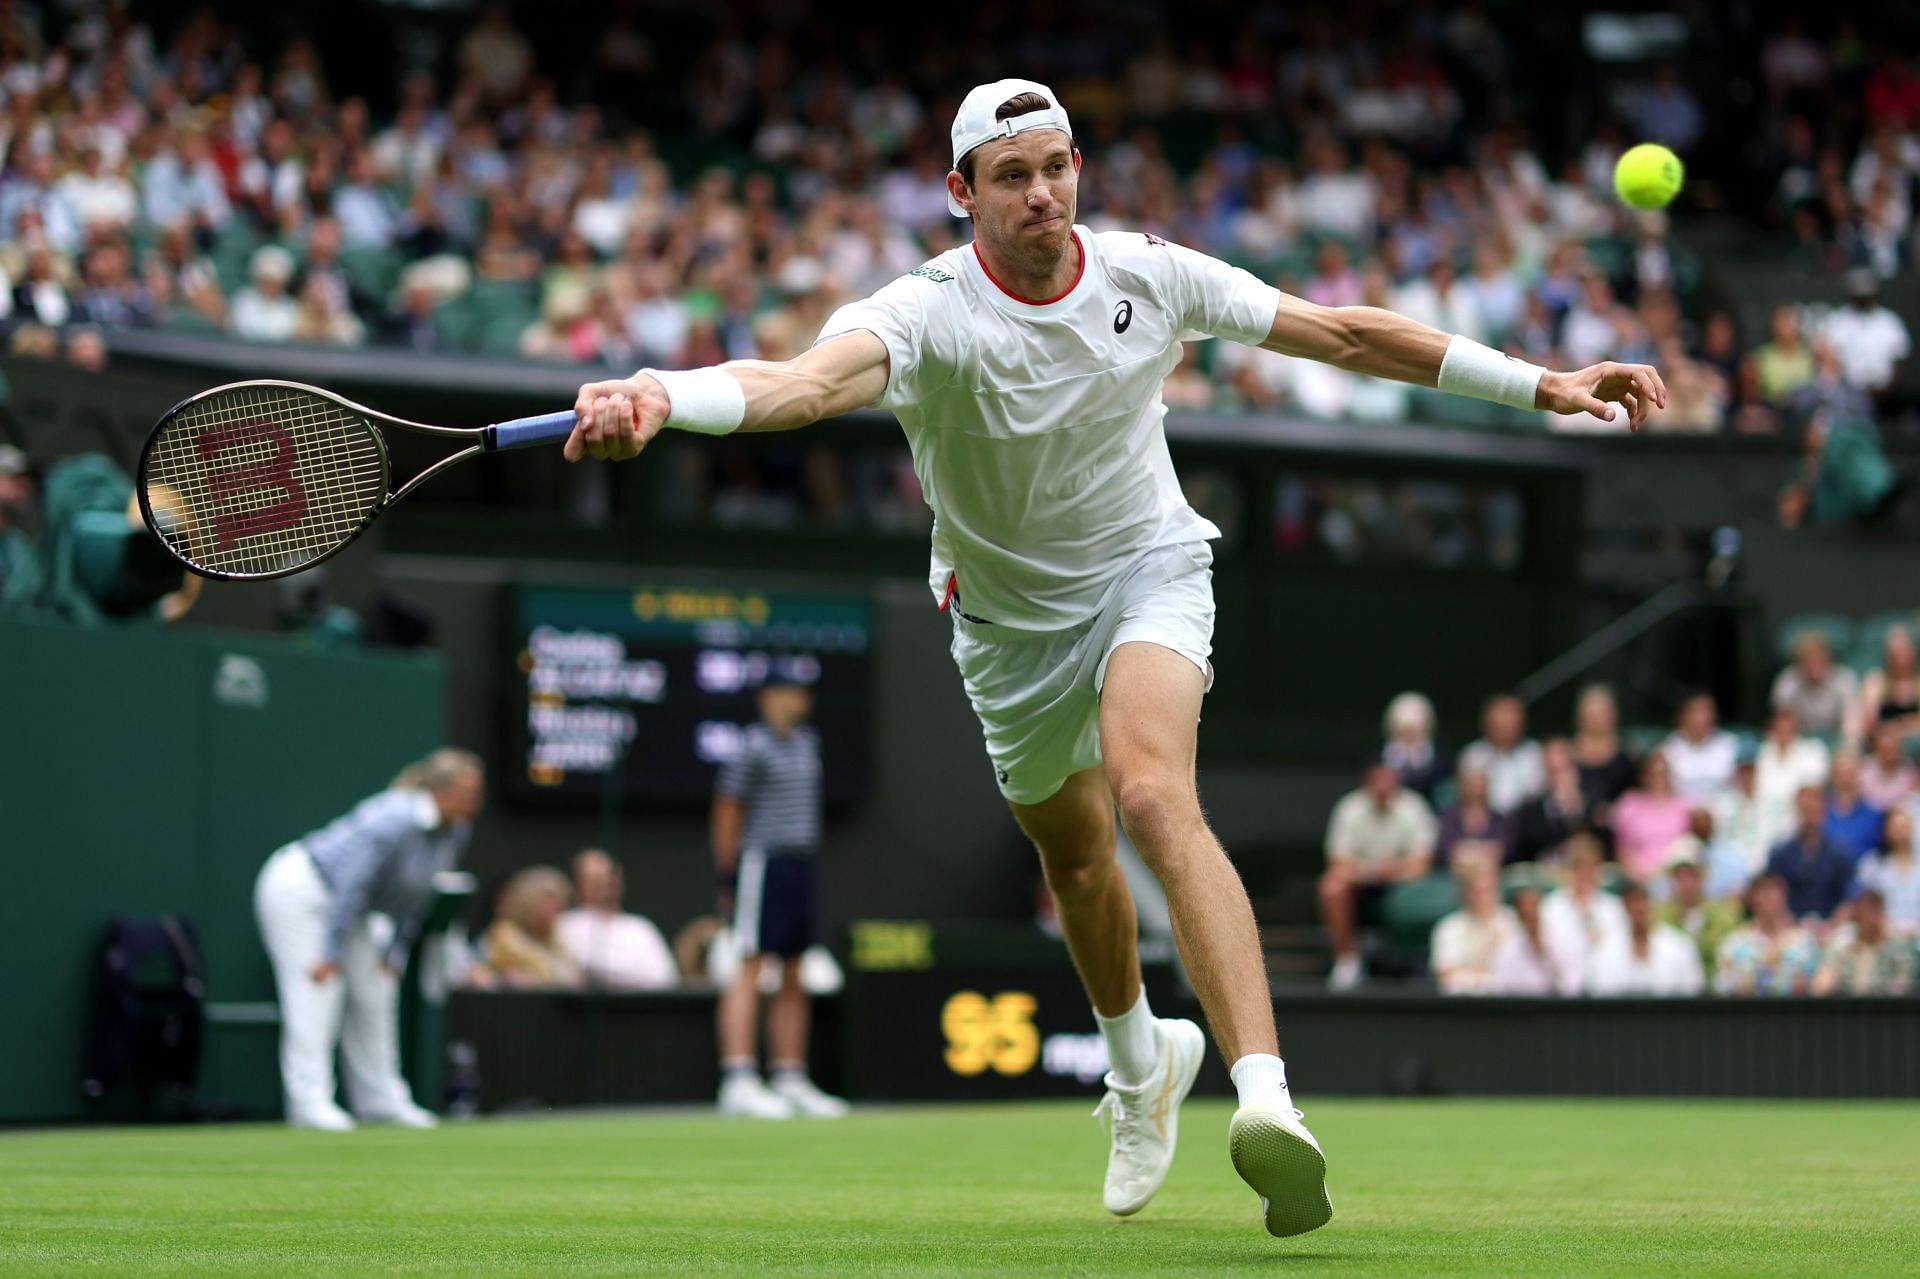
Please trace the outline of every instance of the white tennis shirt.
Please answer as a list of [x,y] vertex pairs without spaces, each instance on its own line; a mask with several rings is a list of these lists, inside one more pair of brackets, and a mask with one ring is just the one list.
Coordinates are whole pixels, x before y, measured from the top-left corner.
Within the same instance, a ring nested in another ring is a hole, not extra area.
[[884,341],[891,359],[887,387],[877,404],[894,410],[906,433],[926,499],[934,512],[929,586],[944,603],[950,588],[969,615],[1021,630],[1067,629],[1098,612],[1111,586],[1146,553],[1162,546],[1214,539],[1221,533],[1188,505],[1172,468],[1164,432],[1161,387],[1185,340],[1209,335],[1256,345],[1269,335],[1281,295],[1248,272],[1137,231],[1096,233],[1076,225],[1082,269],[1066,293],[1041,303],[1020,299],[992,279],[972,243],[947,252],[830,317],[818,342],[866,329]]

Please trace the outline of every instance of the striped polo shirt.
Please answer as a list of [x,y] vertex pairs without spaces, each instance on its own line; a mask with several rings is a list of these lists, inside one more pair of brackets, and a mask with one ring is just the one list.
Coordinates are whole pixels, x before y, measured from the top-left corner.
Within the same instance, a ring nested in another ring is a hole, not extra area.
[[811,856],[819,844],[822,770],[818,736],[813,727],[801,724],[783,737],[762,723],[747,728],[740,752],[720,769],[716,782],[717,795],[741,801],[745,809],[742,851]]

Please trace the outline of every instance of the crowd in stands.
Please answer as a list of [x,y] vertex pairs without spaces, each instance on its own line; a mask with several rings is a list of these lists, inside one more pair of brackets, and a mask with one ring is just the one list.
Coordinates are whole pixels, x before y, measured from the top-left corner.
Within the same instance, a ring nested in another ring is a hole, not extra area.
[[1920,670],[1909,625],[1887,628],[1879,661],[1864,677],[1839,664],[1821,634],[1804,633],[1774,684],[1764,734],[1743,736],[1721,726],[1714,697],[1699,691],[1679,704],[1671,733],[1635,759],[1625,746],[1612,693],[1602,685],[1582,691],[1570,735],[1539,741],[1529,736],[1525,706],[1509,694],[1485,704],[1480,737],[1452,757],[1440,742],[1431,705],[1418,694],[1403,694],[1387,709],[1384,748],[1359,789],[1338,801],[1329,824],[1319,903],[1335,956],[1331,984],[1344,990],[1364,981],[1363,926],[1392,916],[1449,910],[1432,930],[1427,966],[1442,992],[1459,994],[1694,995],[1900,994],[1914,990],[1920,953],[1920,867],[1913,840],[1920,809]]
[[[1525,126],[1528,91],[1544,79],[1527,29],[1506,29],[1477,7],[1409,7],[1381,30],[1371,9],[1253,6],[1218,40],[1174,44],[1146,6],[1103,20],[1035,19],[1026,6],[988,6],[959,50],[923,34],[905,51],[883,30],[865,37],[726,20],[685,48],[658,47],[631,6],[617,8],[577,66],[543,59],[530,15],[499,4],[383,94],[340,93],[313,39],[270,41],[201,9],[173,28],[148,23],[123,0],[72,0],[56,8],[0,7],[0,321],[32,330],[80,325],[220,331],[248,340],[483,352],[622,366],[689,366],[803,350],[838,301],[868,292],[966,235],[945,210],[946,122],[967,75],[1050,67],[1087,152],[1080,217],[1094,228],[1146,228],[1239,263],[1316,303],[1377,303],[1555,365],[1614,358],[1657,361],[1672,393],[1653,429],[1771,431],[1824,409],[1852,411],[1894,394],[1909,335],[1874,289],[1912,268],[1920,83],[1911,58],[1847,20],[1815,33],[1790,18],[1740,55],[1762,100],[1744,111],[1671,65],[1617,82],[1614,105],[1578,146]],[[1782,257],[1829,275],[1852,269],[1859,303],[1825,314],[1785,305],[1760,335],[1702,287],[1699,266],[1660,213],[1630,216],[1609,193],[1612,161],[1628,140],[1663,140],[1710,174],[1731,153],[1766,199],[1729,203],[1773,226]],[[1307,363],[1226,347],[1199,351],[1167,383],[1170,404],[1377,420],[1446,412],[1423,396]]]
[[[671,945],[653,920],[626,909],[625,875],[620,863],[603,850],[587,848],[573,858],[571,877],[553,866],[528,866],[507,878],[496,894],[489,923],[471,945],[457,934],[451,967],[456,985],[475,990],[522,989],[594,990],[620,992],[725,988],[739,967],[727,924],[713,916],[698,916],[679,929]],[[815,946],[802,957],[801,978],[811,993],[832,993],[843,979],[829,951]],[[778,971],[769,967],[766,976],[777,979]]]

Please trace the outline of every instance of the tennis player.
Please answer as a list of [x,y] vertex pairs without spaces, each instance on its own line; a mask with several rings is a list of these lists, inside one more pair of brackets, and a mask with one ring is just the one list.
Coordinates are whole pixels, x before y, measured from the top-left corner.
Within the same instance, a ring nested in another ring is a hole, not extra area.
[[362,1120],[424,1129],[436,1125],[434,1114],[415,1103],[400,1072],[398,1041],[398,979],[433,895],[433,876],[457,863],[484,798],[482,763],[470,753],[447,747],[406,768],[390,787],[363,801],[345,815],[273,853],[256,880],[254,909],[275,974],[281,1014],[281,1061],[287,1120],[291,1126],[334,1131],[352,1130],[356,1123],[335,1101],[334,1053],[340,1048],[352,1110]]
[[1511,406],[1613,418],[1617,401],[1634,427],[1667,393],[1652,367],[1611,363],[1555,373],[1374,307],[1321,307],[1278,292],[1250,274],[1147,233],[1095,233],[1074,223],[1081,161],[1067,113],[1045,84],[1011,78],[972,89],[953,120],[949,209],[973,222],[973,239],[832,315],[813,349],[787,362],[743,362],[584,384],[566,457],[632,458],[664,427],[710,434],[788,430],[874,403],[892,409],[904,427],[934,520],[930,590],[952,619],[952,653],[980,722],[1000,790],[1041,857],[1070,950],[1111,1054],[1103,1112],[1112,1118],[1104,1204],[1118,1215],[1139,1211],[1160,1187],[1174,1154],[1177,1113],[1204,1055],[1204,1035],[1190,1021],[1154,1018],[1140,987],[1134,906],[1115,860],[1114,810],[1167,893],[1179,947],[1240,1098],[1228,1132],[1231,1161],[1262,1201],[1266,1228],[1276,1236],[1307,1232],[1331,1218],[1323,1154],[1289,1095],[1255,920],[1241,880],[1202,816],[1195,778],[1196,723],[1212,673],[1211,525],[1185,502],[1164,438],[1161,387],[1186,337],[1208,335]]

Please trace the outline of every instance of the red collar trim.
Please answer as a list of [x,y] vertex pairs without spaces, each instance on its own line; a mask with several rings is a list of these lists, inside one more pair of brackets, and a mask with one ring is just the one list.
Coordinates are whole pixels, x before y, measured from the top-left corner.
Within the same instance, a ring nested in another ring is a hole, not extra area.
[[1087,253],[1076,230],[1070,233],[1079,254],[1079,266],[1076,274],[1065,290],[1054,297],[1042,300],[1029,299],[1013,291],[995,277],[979,252],[977,240],[973,245],[974,252],[984,274],[1002,292],[1014,300],[1030,306],[1044,306],[1059,302],[1071,294],[1084,276],[1087,260]]

